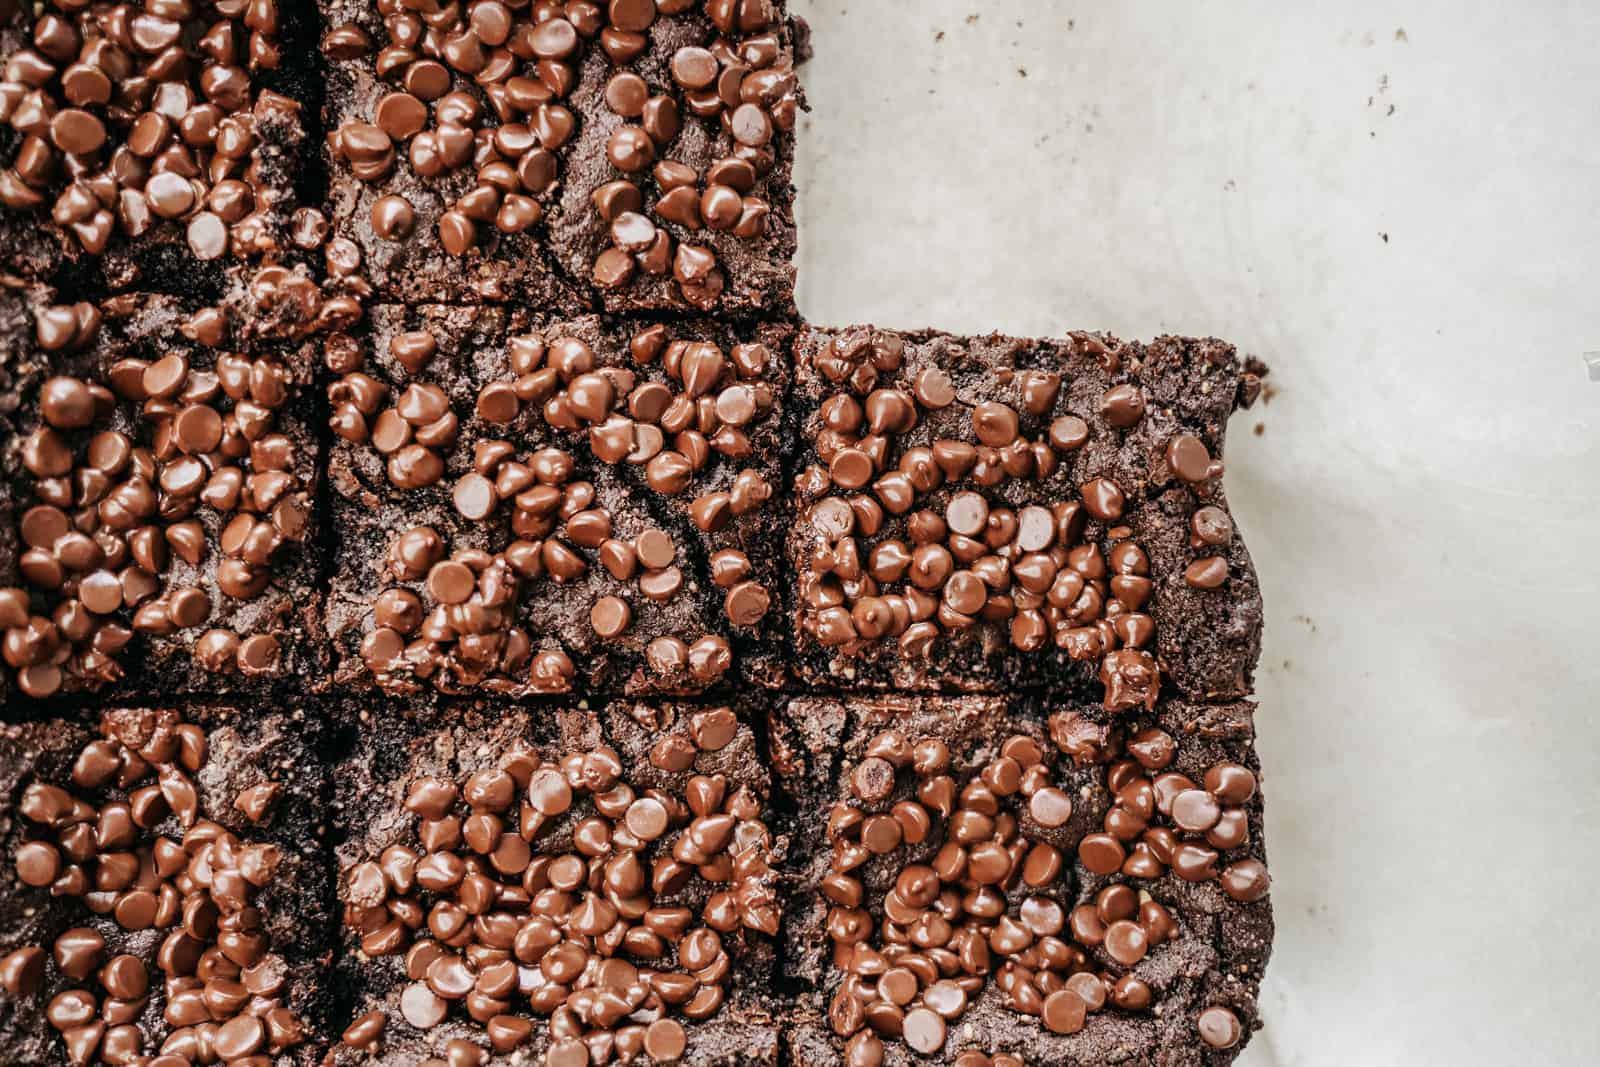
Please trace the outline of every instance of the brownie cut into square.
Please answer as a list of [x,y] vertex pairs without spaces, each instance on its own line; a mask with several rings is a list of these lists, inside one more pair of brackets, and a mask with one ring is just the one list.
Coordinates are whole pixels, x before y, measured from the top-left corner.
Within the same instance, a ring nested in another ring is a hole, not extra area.
[[216,288],[227,263],[294,253],[300,189],[317,92],[311,44],[316,31],[309,7],[287,4],[246,5],[207,1],[143,11],[109,23],[105,8],[69,4],[7,4],[0,13],[0,238],[0,272],[83,291],[134,290],[193,293]]
[[796,117],[803,104],[795,68],[805,49],[805,28],[776,0],[675,0],[669,3],[611,3],[607,28],[583,59],[570,103],[578,124],[566,163],[560,200],[551,218],[552,249],[568,276],[589,287],[608,310],[696,310],[752,316],[793,315],[795,234],[792,177]]
[[427,1058],[492,1055],[495,1063],[671,1062],[692,1065],[777,1064],[782,1002],[775,991],[779,906],[775,872],[787,846],[768,810],[770,779],[743,707],[623,701],[597,710],[460,703],[352,734],[337,768],[338,871],[345,946],[335,972],[344,995],[335,1063],[415,1064]]
[[273,711],[198,704],[172,708],[116,708],[78,718],[39,718],[0,726],[0,959],[0,1061],[22,1064],[115,1063],[166,1053],[199,1060],[205,1047],[230,1060],[254,1055],[284,1067],[318,1063],[326,1025],[326,964],[332,944],[331,863],[323,838],[327,777],[320,759],[318,719],[300,708]]
[[9,358],[11,429],[0,449],[18,555],[0,595],[4,659],[20,693],[33,698],[90,690],[119,696],[257,690],[323,669],[315,485],[320,458],[311,381],[315,355],[302,324],[276,306],[300,284],[317,291],[305,277],[274,269],[217,304],[200,306],[181,297],[135,294],[72,303],[43,286],[8,293],[6,323],[18,346]]
[[345,337],[327,387],[335,443],[330,465],[339,549],[327,626],[338,651],[340,682],[364,680],[393,691],[544,693],[584,690],[603,694],[700,691],[739,679],[772,686],[782,675],[780,550],[784,525],[781,429],[793,330],[784,324],[729,324],[699,317],[670,323],[589,315],[564,320],[512,307],[435,306],[373,308],[368,332]]
[[[1056,340],[804,327],[797,345],[792,446],[796,519],[787,551],[795,577],[792,610],[795,669],[805,685],[983,692],[1029,689],[1104,701],[1113,710],[1153,706],[1163,677],[1178,681],[1188,695],[1243,692],[1259,649],[1260,601],[1248,557],[1232,535],[1220,484],[1224,428],[1230,411],[1253,400],[1260,383],[1223,341],[1166,338],[1140,344],[1087,333]],[[1205,527],[1229,526],[1227,564],[1198,564],[1213,552],[1186,548],[1192,516]],[[1208,640],[1178,617],[1193,609],[1229,623]],[[1235,687],[1194,684],[1226,675]],[[1162,640],[1163,624],[1182,636]]]
[[601,5],[536,4],[442,7],[428,14],[349,0],[318,0],[326,75],[324,112],[330,232],[380,299],[407,303],[512,301],[570,314],[587,310],[587,300],[558,273],[548,252],[547,216],[562,181],[577,122],[568,104],[581,55],[592,46],[599,27],[589,19],[569,20],[572,10],[601,12]]
[[1272,926],[1250,705],[1161,701],[1154,710],[1113,717],[1097,704],[1071,706],[1044,697],[946,696],[793,697],[773,712],[773,767],[794,811],[804,814],[793,836],[797,885],[786,911],[786,971],[803,988],[783,1039],[790,1062],[813,1064],[1023,1063],[1222,1064],[1233,1060],[1257,1026],[1257,994],[1270,948]]

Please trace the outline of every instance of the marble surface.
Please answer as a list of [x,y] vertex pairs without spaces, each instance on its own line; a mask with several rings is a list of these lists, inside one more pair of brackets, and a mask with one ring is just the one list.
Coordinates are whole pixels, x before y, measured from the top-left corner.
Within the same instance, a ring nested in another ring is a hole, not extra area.
[[1600,1046],[1600,932],[1588,893],[1600,877],[1600,720],[1600,381],[1590,380],[1583,353],[1600,353],[1600,137],[1595,100],[1600,97],[1600,6],[1584,2],[1276,4],[1258,0],[1121,4],[1028,0],[792,0],[815,30],[802,155],[801,310],[818,322],[1048,334],[1084,326],[1135,338],[1168,331],[1224,336],[1271,363],[1272,401],[1234,420],[1227,479],[1233,508],[1258,564],[1270,617],[1257,689],[1279,935],[1263,998],[1267,1024],[1241,1062],[1251,1066],[1593,1064]]

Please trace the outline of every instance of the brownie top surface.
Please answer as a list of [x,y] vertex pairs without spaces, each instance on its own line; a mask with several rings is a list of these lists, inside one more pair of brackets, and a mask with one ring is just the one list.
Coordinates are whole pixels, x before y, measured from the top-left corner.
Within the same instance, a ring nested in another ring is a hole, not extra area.
[[326,1025],[318,959],[328,918],[321,878],[329,862],[316,831],[322,817],[322,780],[316,773],[316,725],[295,714],[243,716],[236,709],[211,706],[176,711],[120,708],[105,711],[94,728],[56,720],[7,726],[0,734],[0,824],[9,860],[0,901],[0,977],[10,1018],[0,1045],[7,1062],[97,1062],[165,1052],[192,1059],[199,1055],[195,1024],[205,1020],[214,1030],[206,1037],[231,1058],[259,1054],[276,1063],[311,1063],[311,1045]]
[[305,45],[314,28],[308,7],[204,2],[145,12],[128,5],[7,5],[0,17],[0,55],[6,62],[0,180],[4,269],[41,282],[68,281],[117,288],[166,284],[187,290],[216,280],[228,261],[254,261],[294,254],[293,220],[308,125],[307,106],[316,90]]

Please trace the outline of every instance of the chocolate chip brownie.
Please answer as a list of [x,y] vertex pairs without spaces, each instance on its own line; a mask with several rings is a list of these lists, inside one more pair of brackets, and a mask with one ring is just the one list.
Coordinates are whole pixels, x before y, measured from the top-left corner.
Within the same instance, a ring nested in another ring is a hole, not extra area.
[[1255,1023],[1257,991],[1272,931],[1250,705],[1199,706],[1174,700],[1125,716],[1031,699],[971,695],[960,697],[796,698],[776,711],[773,764],[803,819],[794,836],[799,887],[789,909],[786,968],[807,990],[784,1036],[791,1060],[810,1064],[1013,1063],[1227,1063]]
[[320,671],[315,484],[320,453],[309,392],[313,353],[291,339],[265,339],[269,300],[242,310],[224,305],[194,306],[180,297],[133,295],[61,304],[50,291],[37,287],[27,295],[34,328],[12,363],[16,402],[12,433],[0,449],[20,540],[16,584],[0,589],[4,654],[22,692],[34,698],[89,689],[127,695],[259,688],[290,675]]
[[485,1038],[492,1052],[550,1064],[635,1059],[702,1064],[777,1064],[781,1003],[773,994],[780,912],[774,881],[787,841],[770,828],[769,777],[750,726],[733,706],[624,703],[593,711],[452,705],[436,724],[421,720],[382,732],[359,731],[338,766],[339,884],[346,948],[340,957],[340,985],[350,1001],[336,1062],[416,1063],[427,1057],[477,1056]]
[[312,61],[313,13],[303,4],[207,2],[146,10],[134,5],[6,5],[0,13],[0,57],[5,64],[0,104],[0,271],[37,281],[68,286],[191,292],[206,278],[215,285],[224,261],[286,255],[295,250],[300,177],[306,161],[308,115],[319,88]]
[[325,28],[321,44],[327,72],[326,114],[329,215],[333,234],[361,264],[361,274],[383,299],[478,302],[510,301],[569,313],[584,310],[582,298],[556,271],[547,253],[546,214],[558,188],[575,121],[564,100],[575,77],[575,55],[598,31],[586,18],[582,34],[558,4],[479,5],[412,12],[348,0],[321,0],[318,5]]
[[792,314],[796,236],[791,179],[795,119],[802,104],[795,68],[799,30],[786,19],[781,2],[698,3],[686,0],[665,3],[612,4],[611,24],[582,63],[570,103],[578,124],[565,165],[565,181],[550,224],[554,252],[567,274],[592,289],[607,310],[689,310],[770,316]]
[[325,878],[330,864],[319,836],[325,813],[325,779],[318,771],[318,720],[298,710],[265,714],[197,704],[178,710],[117,708],[81,719],[46,718],[0,727],[0,832],[7,861],[0,870],[0,1058],[9,1063],[116,1063],[161,1053],[188,1061],[259,1056],[275,1064],[312,1064],[326,1018],[328,991],[322,975],[331,916]]
[[792,29],[775,3],[478,4],[427,20],[342,0],[321,0],[328,67],[329,195],[334,234],[359,250],[367,276],[385,298],[400,300],[514,301],[568,312],[578,299],[596,299],[610,309],[688,309],[785,313],[793,308],[792,131],[799,102]]
[[370,677],[383,687],[406,692],[429,684],[448,691],[643,693],[703,690],[735,677],[774,686],[782,675],[778,567],[784,509],[780,500],[782,399],[787,384],[792,331],[786,324],[731,325],[700,319],[669,323],[585,316],[566,321],[498,307],[382,307],[373,310],[370,333],[328,349],[336,527],[340,541],[328,623],[342,660],[340,679]]
[[[1060,341],[807,327],[796,349],[795,524],[788,547],[795,594],[791,632],[797,672],[809,684],[997,692],[1049,686],[1060,695],[1103,693],[1108,709],[1153,705],[1162,671],[1199,690],[1242,691],[1194,683],[1223,676],[1246,685],[1258,649],[1259,599],[1247,555],[1236,545],[1229,556],[1183,549],[1162,534],[1205,501],[1202,524],[1227,525],[1219,483],[1224,423],[1235,406],[1253,399],[1253,377],[1223,342],[1165,338],[1144,345],[1086,333]],[[1157,642],[1168,605],[1181,612],[1198,608],[1235,623],[1213,639],[1194,633]],[[1181,568],[1186,589],[1215,591],[1216,607],[1172,585],[1173,567]],[[1159,537],[1164,550],[1153,557],[1142,541]],[[1158,664],[1155,650],[1175,661]]]

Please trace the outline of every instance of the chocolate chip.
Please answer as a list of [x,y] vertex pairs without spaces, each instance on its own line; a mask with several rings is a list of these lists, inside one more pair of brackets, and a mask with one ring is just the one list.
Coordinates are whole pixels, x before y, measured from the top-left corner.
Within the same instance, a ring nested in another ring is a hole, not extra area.
[[1043,1002],[1041,1014],[1045,1027],[1055,1034],[1071,1034],[1080,1031],[1085,1024],[1087,1007],[1081,997],[1070,989],[1060,989],[1050,994]]
[[1226,1007],[1214,1006],[1203,1010],[1197,1020],[1197,1028],[1201,1038],[1207,1045],[1213,1048],[1224,1049],[1233,1047],[1238,1043],[1243,1035],[1243,1028],[1237,1016]]
[[1126,429],[1136,424],[1143,417],[1146,405],[1143,394],[1135,385],[1123,384],[1108,389],[1103,395],[1101,401],[1101,413],[1109,425],[1121,429]]
[[1018,420],[1015,412],[1004,404],[992,401],[984,401],[974,407],[971,418],[973,430],[979,441],[992,447],[1001,447],[1009,444],[1016,439],[1018,431]]
[[1220,546],[1230,542],[1233,532],[1233,525],[1227,513],[1218,507],[1207,505],[1196,510],[1191,517],[1192,542],[1197,546],[1202,545]]
[[370,215],[373,232],[379,237],[388,241],[400,241],[410,236],[415,224],[415,211],[411,203],[402,196],[390,194],[380,197],[373,202]]
[[944,1045],[946,1037],[946,1025],[943,1019],[935,1012],[926,1008],[918,1008],[906,1013],[902,1025],[903,1037],[908,1047],[924,1055],[930,1055],[940,1050]]
[[1209,557],[1197,560],[1187,566],[1184,573],[1184,581],[1193,588],[1205,590],[1217,589],[1227,581],[1230,570],[1227,560],[1222,557]]
[[13,997],[31,996],[37,992],[42,983],[45,971],[45,953],[36,946],[24,946],[10,952],[0,959],[0,987]]
[[1080,488],[1084,507],[1090,516],[1104,522],[1112,522],[1122,516],[1126,498],[1121,488],[1109,478],[1094,478]]
[[626,631],[631,623],[632,613],[626,602],[617,597],[609,596],[596,601],[591,610],[590,619],[596,633],[605,638],[614,638]]
[[764,618],[771,606],[771,598],[767,589],[758,582],[746,581],[738,584],[729,589],[725,599],[725,612],[732,625],[742,627],[755,626]]
[[1187,482],[1200,483],[1213,475],[1212,460],[1204,443],[1193,434],[1178,434],[1169,441],[1165,451],[1165,457],[1168,465],[1177,476]]

